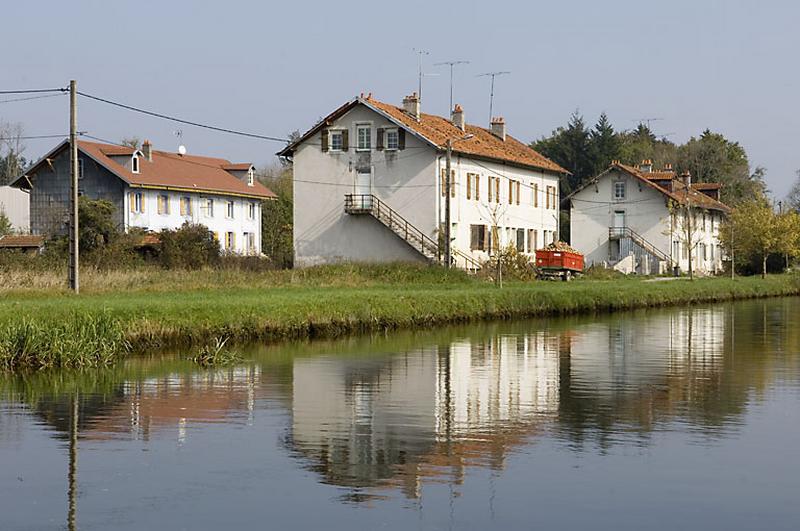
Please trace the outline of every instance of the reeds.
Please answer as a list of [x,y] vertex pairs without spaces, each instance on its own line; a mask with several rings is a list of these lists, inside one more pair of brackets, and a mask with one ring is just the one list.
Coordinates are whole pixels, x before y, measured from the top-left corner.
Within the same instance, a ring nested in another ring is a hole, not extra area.
[[215,337],[212,344],[207,344],[200,348],[196,354],[190,359],[194,362],[202,367],[223,366],[232,364],[242,360],[241,354],[237,351],[226,347],[229,338]]

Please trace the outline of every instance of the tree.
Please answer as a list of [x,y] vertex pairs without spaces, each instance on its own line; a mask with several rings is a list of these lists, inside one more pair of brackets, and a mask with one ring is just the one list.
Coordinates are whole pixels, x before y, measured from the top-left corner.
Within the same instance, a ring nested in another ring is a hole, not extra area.
[[797,179],[793,185],[786,199],[787,205],[791,208],[797,212],[800,212],[800,170],[796,171]]
[[760,267],[762,278],[766,276],[768,258],[771,253],[782,252],[781,241],[786,235],[781,233],[786,228],[765,197],[761,196],[754,199],[740,202],[720,228],[720,236],[721,244],[727,251],[730,256],[733,251],[737,259],[741,262],[757,259],[760,263]]
[[561,196],[564,197],[577,188],[587,179],[593,176],[596,165],[593,158],[589,132],[582,117],[577,110],[571,116],[566,128],[561,127],[552,132],[550,137],[543,138],[533,143],[532,148],[571,172],[570,176],[561,180]]
[[701,210],[692,204],[689,194],[684,194],[684,202],[679,203],[670,201],[672,231],[677,234],[688,256],[688,271],[690,280],[694,278],[694,269],[695,251],[700,242],[700,238],[701,234],[699,229],[698,216]]
[[0,185],[8,184],[16,178],[19,177],[28,166],[28,162],[22,154],[25,148],[22,142],[23,129],[20,123],[13,124],[0,121]]
[[800,213],[794,210],[789,210],[778,215],[776,222],[778,235],[780,235],[777,252],[781,253],[785,258],[785,268],[788,269],[790,259],[800,257]]
[[11,223],[4,210],[0,206],[0,238],[7,235],[11,234],[13,230]]
[[620,138],[621,146],[619,159],[623,162],[636,167],[644,159],[652,160],[655,168],[662,167],[667,163],[674,163],[676,156],[676,145],[665,138],[658,138],[646,124],[640,123],[635,130],[622,132]]
[[130,136],[132,137],[127,137],[123,138],[120,142],[121,145],[133,148],[137,150],[141,148],[141,141],[139,137],[135,136]]
[[608,167],[612,161],[620,158],[621,142],[619,137],[610,122],[605,112],[603,112],[594,127],[590,133],[590,148],[592,159],[593,175],[598,175]]
[[278,198],[266,201],[262,204],[262,252],[271,258],[274,264],[283,268],[292,268],[294,255],[293,244],[293,169],[290,165],[282,168],[268,168],[258,172],[258,180],[273,191]]
[[79,244],[81,252],[91,253],[112,244],[120,234],[114,215],[116,209],[113,203],[107,200],[92,200],[85,197],[79,197]]

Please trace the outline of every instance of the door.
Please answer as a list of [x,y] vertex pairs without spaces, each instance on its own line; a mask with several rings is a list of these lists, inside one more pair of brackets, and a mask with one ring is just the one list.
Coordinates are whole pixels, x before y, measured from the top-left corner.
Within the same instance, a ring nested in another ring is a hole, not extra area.
[[626,226],[625,211],[617,210],[613,212],[613,228],[617,234],[622,235]]
[[371,208],[372,204],[371,196],[372,172],[357,172],[355,186],[355,199],[354,203],[365,209]]

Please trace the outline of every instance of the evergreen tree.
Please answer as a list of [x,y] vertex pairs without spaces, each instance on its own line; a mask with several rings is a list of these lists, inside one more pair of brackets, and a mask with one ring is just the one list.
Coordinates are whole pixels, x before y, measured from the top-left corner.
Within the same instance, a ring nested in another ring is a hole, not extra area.
[[543,138],[532,144],[533,148],[571,172],[569,176],[561,181],[561,195],[565,196],[575,189],[586,179],[591,177],[594,171],[594,165],[591,151],[590,134],[585,125],[584,119],[577,110],[572,115],[566,128],[559,128],[552,133],[550,137]]
[[593,175],[597,175],[606,169],[610,164],[612,160],[619,159],[621,154],[621,141],[610,122],[604,111],[600,116],[598,120],[590,134]]

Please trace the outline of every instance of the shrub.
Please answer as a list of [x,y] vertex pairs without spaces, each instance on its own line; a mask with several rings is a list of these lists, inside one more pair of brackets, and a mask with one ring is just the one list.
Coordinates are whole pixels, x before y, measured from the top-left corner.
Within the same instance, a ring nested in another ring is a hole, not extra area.
[[515,280],[528,281],[535,280],[537,276],[537,271],[535,266],[530,257],[520,252],[513,246],[509,245],[493,255],[490,259],[483,264],[481,270],[481,274],[494,281],[498,281],[498,262],[501,269],[503,280]]
[[178,229],[164,229],[159,234],[160,243],[158,261],[165,268],[199,269],[203,267],[219,265],[221,256],[219,244],[215,237],[205,226],[186,222]]

